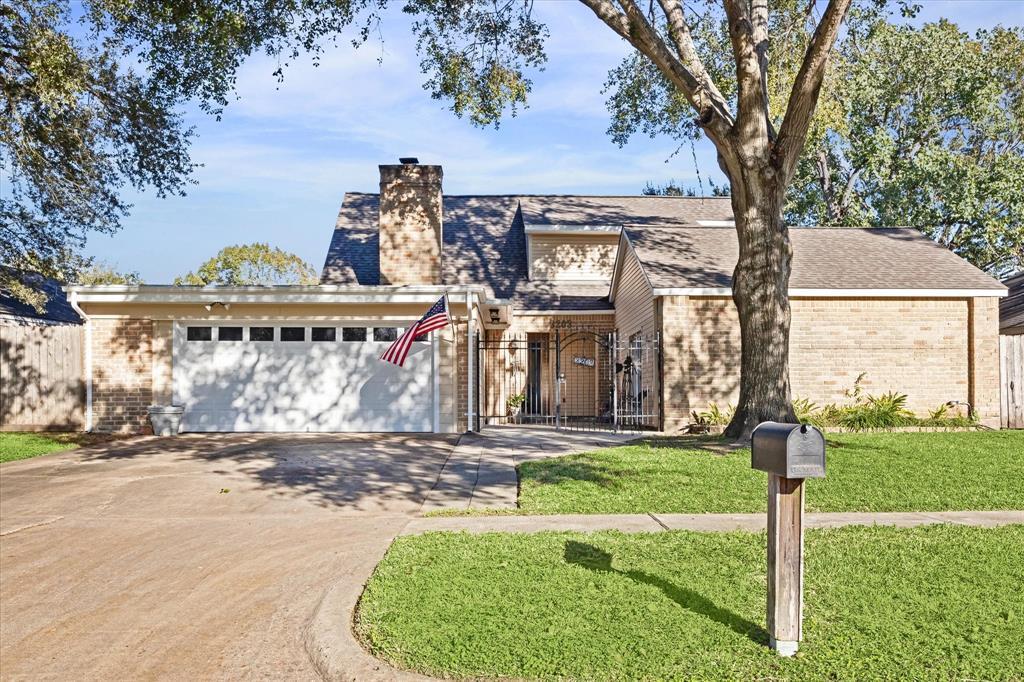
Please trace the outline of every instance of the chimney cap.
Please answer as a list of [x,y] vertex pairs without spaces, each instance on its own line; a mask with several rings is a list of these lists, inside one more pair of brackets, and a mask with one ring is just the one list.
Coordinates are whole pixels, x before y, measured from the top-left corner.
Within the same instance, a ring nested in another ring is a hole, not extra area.
[[399,160],[401,164],[406,165],[414,165],[419,163],[419,159],[416,157],[400,157]]

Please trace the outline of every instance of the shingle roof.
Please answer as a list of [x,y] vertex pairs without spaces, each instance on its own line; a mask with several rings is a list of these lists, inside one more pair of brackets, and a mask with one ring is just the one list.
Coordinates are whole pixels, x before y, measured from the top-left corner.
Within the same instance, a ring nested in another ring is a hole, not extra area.
[[9,292],[0,290],[0,315],[34,319],[70,324],[80,324],[82,320],[70,305],[60,283],[55,280],[45,278],[40,275],[30,275],[36,279],[37,285],[47,296],[44,312],[39,313],[33,307],[14,298]]
[[[442,277],[444,283],[454,285],[475,284],[488,286],[496,298],[509,299],[520,307],[545,309],[608,310],[607,285],[590,283],[554,282],[531,282],[528,277],[525,225],[621,225],[627,222],[656,221],[660,224],[695,224],[696,220],[730,218],[729,199],[673,197],[608,197],[549,195],[480,195],[476,196],[444,196],[443,201],[443,239]],[[342,204],[321,277],[322,284],[380,284],[378,246],[378,219],[379,199],[377,194],[347,193]]]
[[[821,289],[1003,289],[999,282],[912,228],[808,228],[790,228],[793,256],[790,288]],[[738,257],[738,247],[735,230],[731,228],[682,228],[650,227],[629,225],[625,229],[654,288],[726,288],[731,286],[732,272]]]
[[1012,333],[1017,334],[1024,333],[1024,270],[1008,278],[1003,282],[1009,289],[1008,295],[1000,300],[1000,329],[1002,333]]
[[[738,251],[734,228],[701,227],[698,222],[732,220],[731,202],[727,197],[572,196],[564,195],[450,195],[443,198],[443,235],[442,282],[451,285],[485,285],[496,298],[508,299],[521,308],[533,309],[598,310],[610,308],[605,284],[529,281],[525,227],[551,225],[624,225],[655,288],[729,287]],[[913,229],[792,228],[794,255],[792,288],[998,289],[999,283]],[[380,284],[378,245],[378,194],[346,193],[321,276],[322,284]]]
[[699,221],[731,221],[733,217],[730,198],[726,197],[625,196],[576,196],[554,195],[529,195],[521,197],[522,213],[526,225],[659,225],[666,226],[697,225]]

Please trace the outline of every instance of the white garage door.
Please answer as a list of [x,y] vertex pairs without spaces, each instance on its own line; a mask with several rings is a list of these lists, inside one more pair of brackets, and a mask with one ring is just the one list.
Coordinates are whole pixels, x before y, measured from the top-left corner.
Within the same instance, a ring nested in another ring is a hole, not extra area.
[[399,330],[387,328],[328,326],[324,323],[271,323],[179,322],[174,327],[173,384],[175,404],[184,405],[183,431],[302,432],[430,432],[433,425],[433,354],[430,342],[414,342],[404,369],[377,359]]

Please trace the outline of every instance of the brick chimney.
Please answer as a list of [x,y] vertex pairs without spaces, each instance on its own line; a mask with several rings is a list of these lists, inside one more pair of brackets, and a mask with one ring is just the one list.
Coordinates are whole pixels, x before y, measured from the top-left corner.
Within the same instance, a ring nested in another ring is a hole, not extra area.
[[402,158],[400,165],[380,165],[379,228],[379,255],[381,284],[408,285],[441,283],[442,214],[442,166],[420,165],[416,158]]

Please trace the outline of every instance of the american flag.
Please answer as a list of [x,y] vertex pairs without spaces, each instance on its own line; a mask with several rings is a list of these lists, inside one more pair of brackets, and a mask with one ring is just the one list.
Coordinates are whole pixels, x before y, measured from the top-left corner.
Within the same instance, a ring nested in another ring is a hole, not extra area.
[[446,303],[446,297],[442,296],[427,312],[420,320],[408,328],[397,340],[392,343],[380,357],[380,359],[403,367],[413,341],[419,336],[444,327],[450,322],[449,312]]

